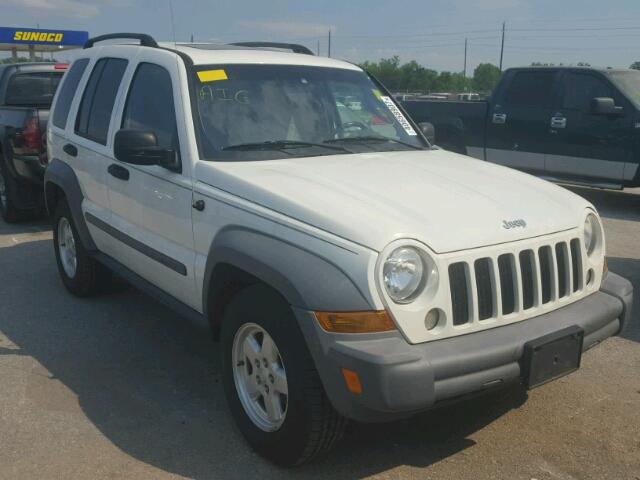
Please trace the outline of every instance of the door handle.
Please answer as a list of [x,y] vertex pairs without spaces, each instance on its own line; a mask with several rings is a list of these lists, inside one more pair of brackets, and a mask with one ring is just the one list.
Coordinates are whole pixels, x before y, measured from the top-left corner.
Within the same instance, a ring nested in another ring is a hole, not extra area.
[[503,113],[494,113],[492,119],[492,123],[497,124],[504,124],[506,123],[507,115]]
[[71,144],[65,144],[63,147],[63,151],[69,155],[73,157],[77,157],[78,153],[77,147]]
[[111,164],[108,168],[108,173],[114,177],[124,181],[128,181],[130,176],[129,170],[117,164]]
[[203,211],[205,208],[205,204],[204,200],[196,200],[192,205],[193,208],[199,211]]
[[553,116],[555,117],[551,117],[550,126],[553,128],[559,129],[566,128],[566,124],[567,120],[565,117]]

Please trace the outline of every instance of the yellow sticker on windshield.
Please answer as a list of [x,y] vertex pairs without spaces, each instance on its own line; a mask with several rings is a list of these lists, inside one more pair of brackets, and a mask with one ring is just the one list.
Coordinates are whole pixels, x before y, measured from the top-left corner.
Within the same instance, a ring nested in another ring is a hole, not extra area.
[[377,89],[373,89],[372,91],[375,97],[381,100],[381,92]]
[[226,74],[225,70],[220,69],[216,70],[212,70],[198,71],[197,73],[198,77],[201,82],[212,82],[216,81],[227,80],[228,78]]

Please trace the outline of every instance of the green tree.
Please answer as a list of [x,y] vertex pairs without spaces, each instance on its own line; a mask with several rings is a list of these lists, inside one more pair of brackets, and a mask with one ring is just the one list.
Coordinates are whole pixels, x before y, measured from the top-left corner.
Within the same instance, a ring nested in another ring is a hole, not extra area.
[[640,70],[640,61],[636,61],[632,63],[629,68],[637,70]]
[[463,92],[469,90],[472,85],[472,80],[465,77],[462,73],[448,72],[438,72],[421,65],[414,60],[401,64],[399,57],[395,56],[387,59],[382,59],[377,62],[366,61],[361,64],[362,68],[376,77],[392,92],[430,92],[434,91],[449,92]]
[[496,86],[501,74],[500,69],[495,65],[488,63],[481,63],[475,68],[473,76],[473,87],[476,91],[483,92],[489,92]]

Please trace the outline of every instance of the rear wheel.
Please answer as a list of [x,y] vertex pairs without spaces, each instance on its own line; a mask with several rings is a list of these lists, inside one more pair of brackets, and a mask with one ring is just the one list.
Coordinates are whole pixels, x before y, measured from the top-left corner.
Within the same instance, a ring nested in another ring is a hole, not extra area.
[[59,273],[64,284],[68,291],[77,296],[82,297],[91,295],[110,280],[111,276],[110,271],[88,254],[79,238],[73,219],[68,206],[65,201],[61,199],[56,208],[53,220],[53,239],[55,252]]
[[300,465],[329,450],[342,435],[346,422],[333,408],[326,395],[293,313],[287,303],[265,285],[254,285],[244,289],[233,298],[225,311],[221,333],[223,378],[226,396],[236,424],[251,446],[260,454],[277,464],[285,466]]

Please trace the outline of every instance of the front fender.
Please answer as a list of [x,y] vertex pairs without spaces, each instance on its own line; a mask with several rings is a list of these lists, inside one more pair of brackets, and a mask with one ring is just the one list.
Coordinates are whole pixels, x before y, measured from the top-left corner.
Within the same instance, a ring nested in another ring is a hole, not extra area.
[[211,245],[205,267],[203,291],[203,310],[210,319],[210,306],[208,300],[211,288],[214,284],[213,273],[217,265],[229,264],[253,276],[277,290],[292,306],[310,310],[337,311],[357,311],[370,310],[374,308],[367,296],[342,267],[338,263],[302,246],[263,232],[241,227],[230,227],[223,230],[216,236]]

